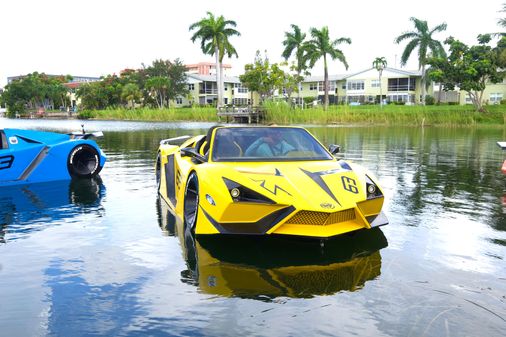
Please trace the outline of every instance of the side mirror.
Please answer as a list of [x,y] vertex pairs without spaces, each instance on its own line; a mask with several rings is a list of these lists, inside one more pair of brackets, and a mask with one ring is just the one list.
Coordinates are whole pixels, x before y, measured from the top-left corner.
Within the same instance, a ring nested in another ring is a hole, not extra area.
[[340,151],[340,145],[332,144],[330,144],[328,149],[331,154],[334,155],[339,153]]
[[180,149],[180,153],[182,157],[192,157],[192,160],[196,163],[202,163],[207,161],[205,157],[198,153],[195,148],[189,147],[184,148]]

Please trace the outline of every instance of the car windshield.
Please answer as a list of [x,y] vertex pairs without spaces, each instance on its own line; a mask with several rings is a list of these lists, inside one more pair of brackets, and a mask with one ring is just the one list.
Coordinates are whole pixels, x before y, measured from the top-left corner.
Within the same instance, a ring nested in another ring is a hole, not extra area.
[[298,161],[309,160],[330,160],[334,158],[305,130],[301,128],[277,127],[233,127],[229,128],[218,128],[215,133],[212,154],[212,161]]

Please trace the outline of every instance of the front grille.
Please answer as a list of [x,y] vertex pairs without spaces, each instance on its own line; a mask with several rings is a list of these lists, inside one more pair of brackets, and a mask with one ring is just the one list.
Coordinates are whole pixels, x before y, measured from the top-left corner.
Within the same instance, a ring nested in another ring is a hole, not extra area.
[[322,212],[306,211],[301,211],[296,214],[285,223],[287,224],[312,225],[318,226],[322,226],[329,225],[342,222],[354,220],[355,218],[355,213],[354,209],[350,209],[331,213]]

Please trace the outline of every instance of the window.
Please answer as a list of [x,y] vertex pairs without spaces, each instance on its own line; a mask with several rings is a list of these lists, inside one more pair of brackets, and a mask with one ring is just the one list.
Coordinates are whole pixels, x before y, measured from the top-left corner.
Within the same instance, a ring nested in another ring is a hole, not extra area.
[[180,105],[183,104],[183,100],[182,97],[177,97],[176,100],[176,104]]
[[371,83],[371,87],[373,88],[380,87],[380,81],[378,80],[372,80]]
[[246,98],[233,98],[232,100],[232,104],[236,106],[246,106],[250,104],[250,99]]
[[238,93],[248,93],[248,88],[241,85],[243,84],[239,83],[235,83],[234,86],[234,88],[236,88]]
[[490,104],[500,104],[500,103],[503,98],[503,94],[501,93],[491,93],[489,99]]
[[354,80],[352,81],[347,81],[347,90],[363,90],[365,89],[364,82],[363,80]]
[[188,84],[188,90],[193,91],[194,89],[194,84]]
[[388,79],[388,91],[415,91],[415,79],[409,78],[391,78],[393,79]]
[[313,82],[309,84],[309,90],[317,90],[318,88],[318,84],[317,82]]
[[[329,84],[328,91],[335,91],[336,84],[335,81],[329,81]],[[322,81],[318,83],[318,87],[319,87],[321,91],[324,91],[325,86],[323,81]]]

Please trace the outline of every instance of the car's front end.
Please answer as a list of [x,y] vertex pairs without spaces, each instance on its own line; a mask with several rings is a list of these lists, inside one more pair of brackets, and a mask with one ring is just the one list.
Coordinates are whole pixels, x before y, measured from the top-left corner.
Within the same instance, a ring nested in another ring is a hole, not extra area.
[[199,212],[197,216],[196,234],[247,234],[254,235],[277,234],[325,238],[361,229],[375,227],[387,224],[389,220],[381,213],[384,197],[380,188],[371,177],[360,169],[352,169],[352,166],[344,161],[330,161],[326,162],[305,162],[275,163],[270,164],[254,163],[226,165],[220,164],[207,168],[205,172],[199,172],[200,179]]

